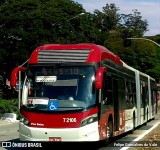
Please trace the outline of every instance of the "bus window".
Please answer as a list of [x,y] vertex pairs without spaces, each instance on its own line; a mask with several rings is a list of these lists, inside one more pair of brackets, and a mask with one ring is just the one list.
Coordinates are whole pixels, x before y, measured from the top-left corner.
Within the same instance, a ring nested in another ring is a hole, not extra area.
[[132,82],[131,85],[133,98],[133,105],[136,105],[136,87],[135,83]]
[[125,91],[125,96],[127,107],[129,107],[133,106],[133,95],[131,87],[131,83],[127,81],[126,80]]
[[119,85],[118,83],[119,86],[118,87],[119,95],[120,105],[122,109],[125,105],[125,85],[124,78],[119,77]]

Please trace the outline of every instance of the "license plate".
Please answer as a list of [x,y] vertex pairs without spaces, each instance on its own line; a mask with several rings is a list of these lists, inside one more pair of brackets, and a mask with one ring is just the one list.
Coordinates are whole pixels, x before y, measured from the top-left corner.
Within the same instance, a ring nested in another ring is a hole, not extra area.
[[60,142],[61,141],[61,137],[49,137],[49,141],[56,142]]

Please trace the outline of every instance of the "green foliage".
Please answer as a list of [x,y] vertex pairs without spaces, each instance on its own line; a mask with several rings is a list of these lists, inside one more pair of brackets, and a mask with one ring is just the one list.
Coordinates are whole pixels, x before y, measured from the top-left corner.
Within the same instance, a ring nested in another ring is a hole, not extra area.
[[142,37],[144,33],[145,32],[149,30],[147,28],[148,24],[147,20],[142,20],[142,17],[140,11],[139,13],[137,9],[131,11],[133,11],[133,14],[121,14],[122,23],[123,22],[125,23],[121,24],[122,29],[123,28],[127,28],[131,30],[129,31],[132,31],[133,36],[140,37]]
[[[147,20],[143,20],[140,12],[135,8],[131,14],[121,14],[117,11],[121,10],[114,3],[110,4],[106,4],[102,9],[102,11],[96,10],[92,14],[86,12],[82,5],[78,3],[71,0],[3,0],[0,4],[0,51],[0,57],[1,71],[6,70],[9,77],[12,69],[16,66],[25,62],[30,56],[33,50],[37,47],[43,44],[52,43],[85,43],[90,42],[106,46],[110,50],[119,56],[124,62],[141,71],[148,73],[154,77],[158,77],[157,65],[160,59],[160,50],[156,47],[147,42],[143,41],[132,41],[131,47],[124,47],[123,43],[129,32],[131,34],[128,36],[137,37],[142,37],[147,30],[148,24]],[[148,37],[156,42],[160,43],[160,35],[156,35],[155,37]],[[83,12],[86,14],[81,16],[78,15]],[[3,64],[7,64],[6,66]]]
[[17,114],[18,118],[20,113],[19,112],[18,103],[18,99],[7,100],[5,99],[1,99],[0,102],[0,107],[1,113],[13,113]]
[[16,0],[9,3],[4,3],[0,10],[0,17],[1,31],[0,29],[1,46],[0,51],[3,52],[2,57],[3,55],[1,62],[6,60],[6,58],[10,58],[12,62],[16,62],[18,57],[18,63],[22,63],[27,60],[32,51],[38,46],[42,44],[51,43],[66,43],[67,37],[72,36],[71,31],[73,27],[71,26],[72,20],[68,21],[67,20],[77,15],[84,11],[80,4],[71,2],[70,0],[51,0],[47,1],[41,0]]
[[160,52],[160,48],[157,47],[154,43],[142,40],[135,40],[137,41],[133,41],[133,43],[132,47],[136,54],[136,61],[139,67],[139,70],[150,75],[155,78],[157,78],[157,69],[153,69],[158,67],[156,65],[160,63],[159,59],[160,60],[159,54]]
[[150,75],[154,76],[158,83],[160,80],[160,61],[158,64],[157,62],[157,66],[156,64],[153,68],[148,69],[146,73],[150,74]]
[[98,10],[95,10],[94,13],[96,15],[97,19],[97,27],[100,28],[101,31],[106,32],[104,31],[109,31],[117,28],[118,24],[120,20],[120,14],[118,12],[119,8],[116,7],[115,4],[111,3],[113,4],[108,5],[110,4],[106,4],[106,5],[107,6],[103,7],[103,11],[102,12]]

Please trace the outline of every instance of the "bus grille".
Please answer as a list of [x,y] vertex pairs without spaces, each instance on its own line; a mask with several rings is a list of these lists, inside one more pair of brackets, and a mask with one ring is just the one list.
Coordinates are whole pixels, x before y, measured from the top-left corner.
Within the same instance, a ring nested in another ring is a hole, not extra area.
[[89,54],[90,50],[40,50],[38,54],[38,62],[41,63],[45,63],[60,62],[85,62]]

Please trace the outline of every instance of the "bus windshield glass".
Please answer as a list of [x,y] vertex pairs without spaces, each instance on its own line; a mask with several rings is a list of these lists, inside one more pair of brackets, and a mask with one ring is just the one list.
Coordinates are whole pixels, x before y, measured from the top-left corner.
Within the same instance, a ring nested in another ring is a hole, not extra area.
[[[29,109],[32,109],[42,111],[59,111],[78,110],[85,109],[94,105],[95,105],[96,101],[96,92],[94,82],[95,84],[95,70],[93,66],[88,66],[72,67],[66,66],[68,67],[59,67],[55,68],[50,66],[45,66],[41,67],[31,67],[28,72],[28,75],[25,80],[23,87],[24,92],[23,93],[22,97],[22,101],[25,107]],[[25,89],[27,89],[27,92],[25,92]]]

